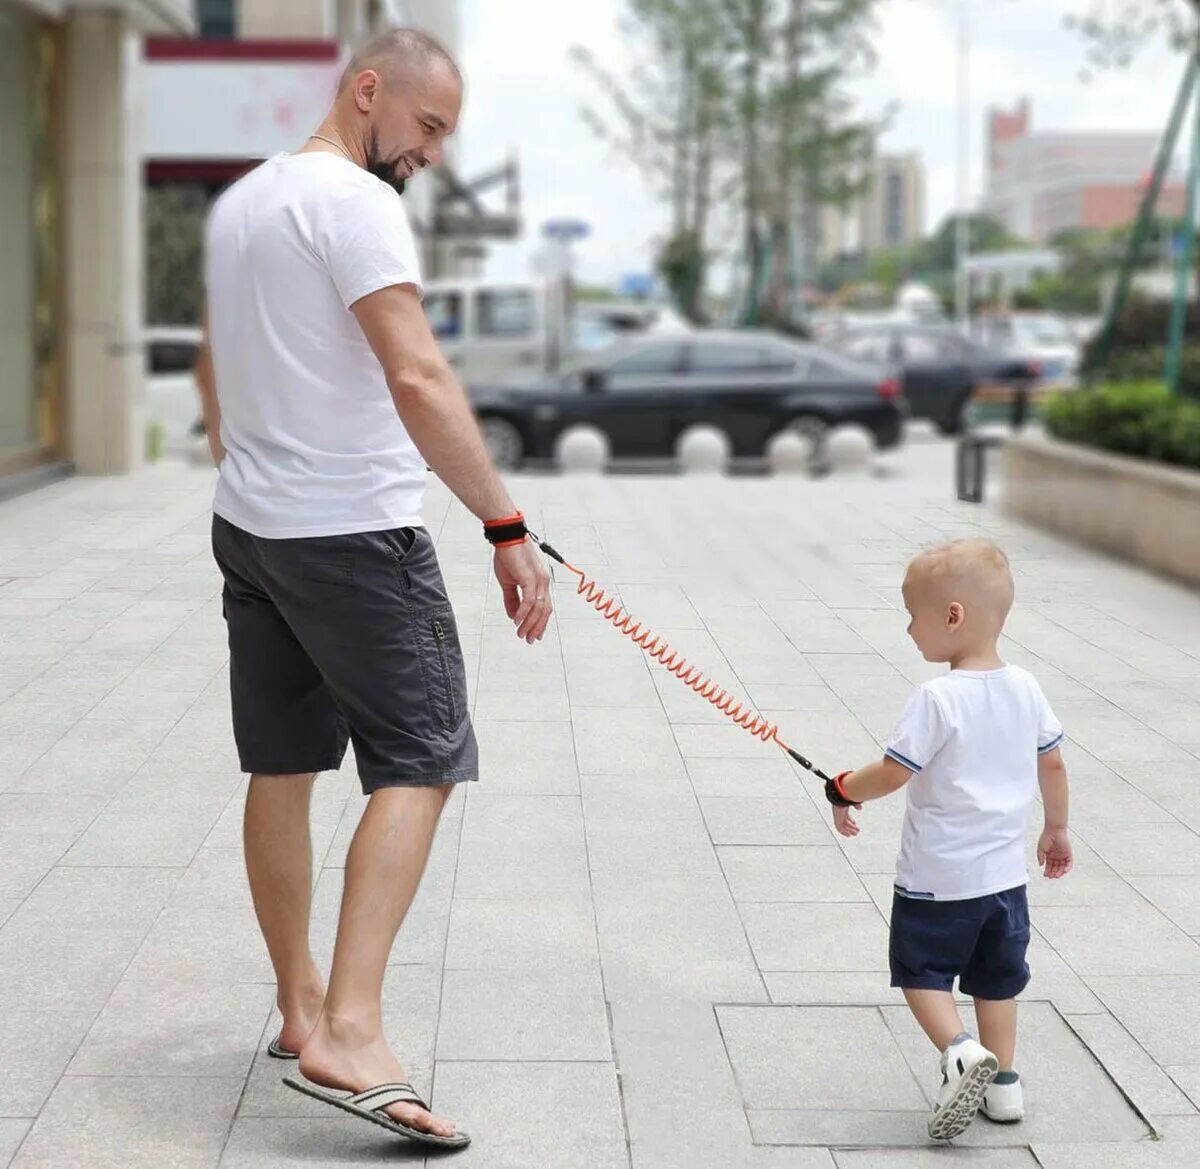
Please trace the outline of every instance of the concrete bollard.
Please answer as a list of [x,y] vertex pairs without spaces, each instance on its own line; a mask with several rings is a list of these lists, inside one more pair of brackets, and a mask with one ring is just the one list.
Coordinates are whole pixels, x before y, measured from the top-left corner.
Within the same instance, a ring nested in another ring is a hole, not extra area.
[[726,434],[717,428],[708,426],[695,426],[686,431],[680,438],[676,448],[676,455],[684,474],[721,474],[727,471],[731,457],[731,444]]
[[832,467],[839,469],[860,469],[869,465],[873,458],[875,450],[875,444],[870,432],[863,427],[851,424],[837,427],[830,433],[826,444],[828,460]]
[[595,427],[584,425],[570,427],[556,442],[555,455],[556,464],[564,474],[587,475],[598,475],[604,472],[610,460],[610,445],[606,435]]
[[772,474],[794,475],[811,473],[816,444],[812,438],[789,430],[774,436],[769,442],[766,449],[766,456],[769,469]]

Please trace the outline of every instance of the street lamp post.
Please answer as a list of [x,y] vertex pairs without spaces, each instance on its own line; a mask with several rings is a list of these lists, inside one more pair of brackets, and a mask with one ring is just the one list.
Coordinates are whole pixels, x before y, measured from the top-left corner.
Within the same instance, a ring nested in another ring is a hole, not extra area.
[[970,247],[969,214],[970,116],[970,54],[971,50],[969,0],[958,0],[958,49],[957,72],[958,107],[957,164],[957,200],[958,208],[955,237],[955,296],[956,314],[960,327],[967,329],[970,319],[970,286],[967,268]]

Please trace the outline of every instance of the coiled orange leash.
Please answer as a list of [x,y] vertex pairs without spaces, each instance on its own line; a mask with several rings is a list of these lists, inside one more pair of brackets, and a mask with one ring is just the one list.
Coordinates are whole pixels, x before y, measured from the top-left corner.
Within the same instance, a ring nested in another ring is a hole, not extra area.
[[696,693],[709,702],[737,725],[764,742],[774,743],[805,769],[826,783],[834,782],[822,770],[780,738],[778,726],[737,701],[735,697],[686,661],[652,631],[638,622],[594,580],[568,561],[550,544],[531,532],[529,536],[544,554],[573,574],[578,580],[576,592],[609,623]]

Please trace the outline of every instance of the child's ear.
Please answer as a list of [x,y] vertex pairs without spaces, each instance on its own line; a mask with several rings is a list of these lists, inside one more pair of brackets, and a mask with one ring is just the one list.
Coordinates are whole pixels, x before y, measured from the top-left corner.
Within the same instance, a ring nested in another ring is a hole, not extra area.
[[949,606],[947,612],[947,624],[949,628],[953,629],[962,625],[965,619],[965,610],[962,604],[958,602],[952,602]]

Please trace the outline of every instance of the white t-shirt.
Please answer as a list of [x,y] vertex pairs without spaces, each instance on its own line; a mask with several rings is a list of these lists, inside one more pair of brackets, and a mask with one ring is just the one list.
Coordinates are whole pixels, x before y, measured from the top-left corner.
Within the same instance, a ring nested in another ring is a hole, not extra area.
[[419,260],[405,211],[397,191],[346,159],[326,152],[273,157],[234,185],[217,201],[208,224],[206,272],[210,334],[224,448],[213,510],[249,533],[270,539],[333,535],[419,525],[427,467],[398,417],[381,368],[349,307],[364,295],[395,284],[420,285]]
[[1037,758],[1061,744],[1064,732],[1032,674],[1010,664],[992,671],[954,670],[922,685],[909,701],[887,745],[886,754],[915,773],[907,786],[907,807],[895,882],[902,893],[944,900],[975,898],[1019,886],[1027,881],[1025,834],[1027,817],[1037,791]]

